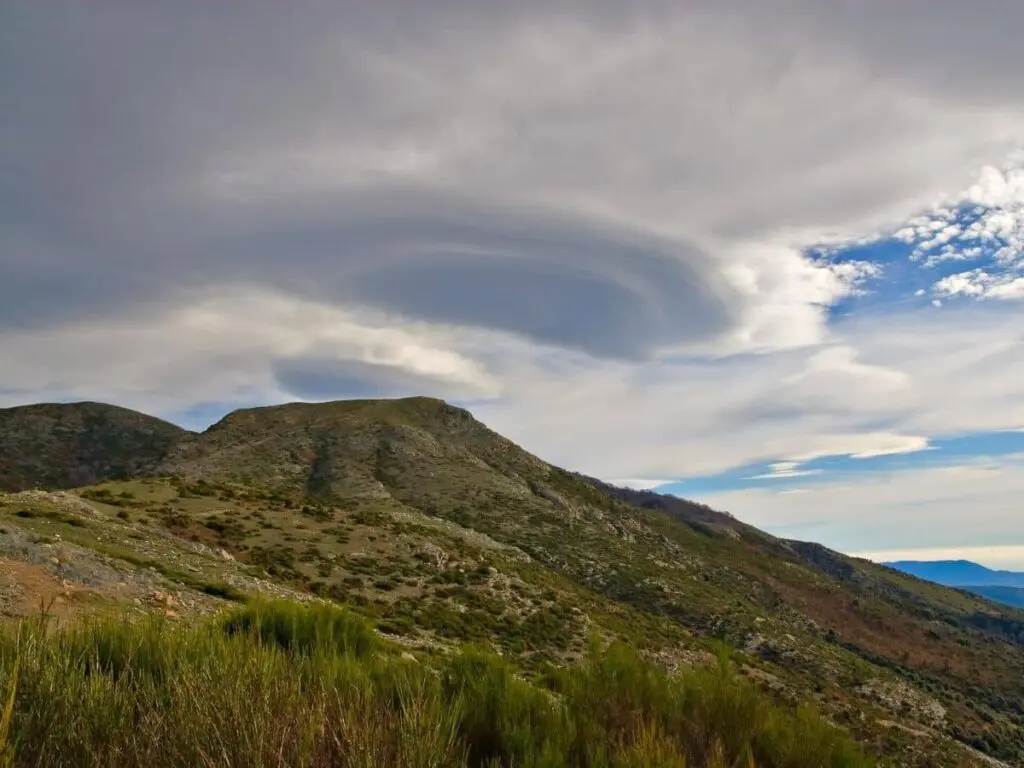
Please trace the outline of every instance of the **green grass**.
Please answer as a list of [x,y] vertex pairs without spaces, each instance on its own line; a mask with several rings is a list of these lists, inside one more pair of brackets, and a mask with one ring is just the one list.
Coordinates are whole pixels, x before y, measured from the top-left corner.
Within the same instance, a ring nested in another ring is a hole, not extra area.
[[324,603],[303,604],[287,601],[252,600],[249,604],[229,612],[223,622],[223,629],[228,634],[242,634],[276,646],[293,655],[315,655],[367,657],[377,649],[378,641],[371,625],[365,618],[340,607]]
[[512,664],[486,650],[468,648],[452,656],[417,662],[402,659],[357,616],[334,606],[258,601],[193,627],[158,621],[91,621],[55,631],[42,620],[27,621],[0,633],[0,695],[12,702],[0,725],[0,752],[15,766],[357,766],[446,768],[507,766],[666,767],[855,768],[871,764],[844,734],[809,709],[787,710],[731,671],[727,660],[717,668],[669,677],[624,646],[593,647],[584,664],[555,672],[536,685],[520,678]]

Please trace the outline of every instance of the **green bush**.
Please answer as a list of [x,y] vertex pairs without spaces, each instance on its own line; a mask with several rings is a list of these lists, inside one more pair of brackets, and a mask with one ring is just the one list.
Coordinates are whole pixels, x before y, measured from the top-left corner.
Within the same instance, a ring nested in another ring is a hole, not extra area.
[[377,641],[371,625],[363,618],[347,610],[330,604],[318,603],[306,605],[286,600],[256,600],[229,613],[223,621],[223,628],[227,634],[242,633],[256,638],[265,643],[273,644],[292,654],[311,655],[318,653],[364,657],[376,649]]
[[[556,676],[556,688],[566,697],[570,710],[576,713],[579,737],[574,747],[574,760],[586,765],[614,764],[615,749],[651,749],[661,756],[676,754],[666,765],[780,766],[795,768],[806,766],[861,766],[870,764],[851,741],[809,709],[785,710],[755,688],[751,682],[737,676],[724,656],[715,667],[691,669],[676,677],[668,677],[625,645],[615,644],[603,651],[592,649],[587,662],[567,675]],[[618,740],[606,738],[617,733]]]
[[245,602],[248,598],[247,594],[243,591],[225,582],[205,582],[198,585],[199,591],[212,596],[234,601],[239,602]]
[[458,698],[463,704],[458,714],[458,732],[467,748],[470,765],[565,765],[564,759],[573,740],[574,732],[569,712],[543,691],[515,677],[509,665],[491,653],[469,648],[449,662],[442,673],[448,699]]
[[12,766],[246,766],[492,768],[508,766],[599,768],[722,768],[729,766],[769,768],[857,768],[871,764],[844,734],[809,709],[784,709],[731,671],[728,664],[669,677],[626,647],[594,648],[581,666],[548,670],[549,690],[520,678],[509,663],[488,651],[469,648],[449,657],[402,661],[391,646],[377,640],[366,621],[335,606],[264,600],[191,628],[164,621],[92,621],[55,630],[40,619],[0,630],[0,696],[12,702],[8,729],[0,728],[0,754]]

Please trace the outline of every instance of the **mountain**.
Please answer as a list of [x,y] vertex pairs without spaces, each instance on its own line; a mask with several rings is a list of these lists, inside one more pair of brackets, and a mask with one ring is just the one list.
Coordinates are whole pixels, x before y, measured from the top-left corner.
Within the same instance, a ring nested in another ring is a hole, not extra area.
[[153,472],[208,480],[250,482],[288,492],[304,492],[323,498],[387,499],[412,495],[421,504],[431,495],[450,494],[460,486],[478,495],[524,491],[523,483],[508,478],[544,475],[548,467],[473,419],[468,412],[431,398],[410,398],[399,400],[358,400],[321,404],[298,404],[241,410],[228,415],[201,435],[190,435],[177,442]]
[[171,446],[187,433],[179,427],[159,419],[119,407],[97,403],[84,402],[71,404],[43,404],[0,409],[0,490],[15,491],[39,486],[50,488],[72,488],[111,479],[128,477],[159,461]]
[[970,588],[976,586],[999,586],[1024,588],[1024,573],[1002,570],[991,570],[979,564],[964,560],[953,561],[900,561],[885,563],[888,567],[931,581],[948,586]]
[[[72,614],[98,604],[132,612],[150,609],[154,593],[175,601],[172,609],[183,621],[251,592],[342,601],[371,618],[383,634],[411,648],[443,651],[465,641],[492,645],[533,677],[582,658],[592,639],[622,639],[667,668],[708,663],[726,647],[739,669],[785,703],[813,702],[891,766],[993,765],[972,749],[1016,765],[1024,760],[1024,613],[811,543],[779,539],[702,505],[660,494],[622,489],[548,464],[480,423],[467,411],[430,398],[285,405],[235,411],[201,434],[187,432],[142,415],[102,406],[69,406],[59,431],[34,418],[4,421],[3,444],[23,447],[0,455],[9,488],[68,488],[68,465],[91,467],[84,484],[69,493],[26,492],[0,495],[0,556],[28,571],[17,600],[0,590],[0,614],[17,615],[38,602],[40,584],[72,584],[62,610]],[[77,410],[100,409],[121,426],[99,431]]]

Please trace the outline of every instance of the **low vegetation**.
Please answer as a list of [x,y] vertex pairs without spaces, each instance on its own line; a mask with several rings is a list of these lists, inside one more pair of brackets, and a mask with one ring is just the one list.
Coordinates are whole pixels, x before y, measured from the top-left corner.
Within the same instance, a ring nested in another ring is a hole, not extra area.
[[86,620],[55,631],[44,618],[25,620],[0,633],[0,687],[7,707],[0,721],[0,759],[12,766],[400,766],[552,766],[680,766],[790,768],[813,766],[857,767],[871,764],[847,736],[808,708],[785,709],[733,672],[728,661],[670,676],[622,645],[594,645],[582,663],[525,681],[506,660],[485,650],[465,648],[450,656],[412,657],[378,638],[364,618],[338,607],[273,601],[253,603],[190,626],[155,620]]

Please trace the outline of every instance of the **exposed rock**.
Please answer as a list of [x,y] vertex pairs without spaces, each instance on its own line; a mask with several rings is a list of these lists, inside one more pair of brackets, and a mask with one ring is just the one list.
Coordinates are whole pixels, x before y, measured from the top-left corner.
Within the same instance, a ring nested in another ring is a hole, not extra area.
[[919,721],[932,726],[941,726],[947,714],[946,708],[936,699],[902,681],[889,681],[874,679],[860,686],[859,692],[873,698],[893,712],[909,714]]

